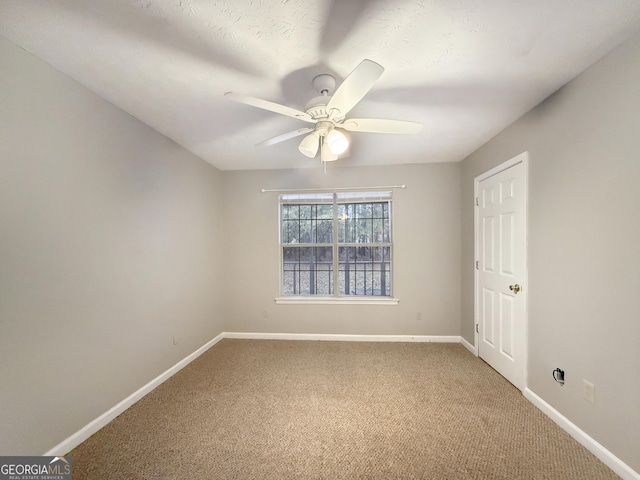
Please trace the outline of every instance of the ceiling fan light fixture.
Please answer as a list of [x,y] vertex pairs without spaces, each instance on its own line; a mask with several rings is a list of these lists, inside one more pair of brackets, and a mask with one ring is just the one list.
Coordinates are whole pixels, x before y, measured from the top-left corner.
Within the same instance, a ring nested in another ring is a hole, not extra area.
[[298,148],[301,153],[306,156],[310,158],[315,158],[319,147],[319,137],[315,131],[305,137],[300,143]]
[[333,129],[328,133],[326,138],[326,142],[331,153],[335,155],[339,155],[345,152],[349,146],[349,142],[345,135],[341,132],[337,130]]
[[325,137],[323,140],[321,147],[321,161],[324,162],[330,162],[335,161],[339,159],[338,155],[331,152],[328,144]]

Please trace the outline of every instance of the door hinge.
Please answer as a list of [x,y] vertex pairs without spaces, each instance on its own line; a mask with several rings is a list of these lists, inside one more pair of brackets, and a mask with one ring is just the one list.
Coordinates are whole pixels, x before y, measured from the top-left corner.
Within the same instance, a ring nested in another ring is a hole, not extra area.
[[479,333],[479,324],[476,324],[476,333]]
[[479,268],[479,261],[475,261],[475,267],[477,271]]
[[479,199],[477,196],[475,199],[475,205],[478,206],[479,206]]

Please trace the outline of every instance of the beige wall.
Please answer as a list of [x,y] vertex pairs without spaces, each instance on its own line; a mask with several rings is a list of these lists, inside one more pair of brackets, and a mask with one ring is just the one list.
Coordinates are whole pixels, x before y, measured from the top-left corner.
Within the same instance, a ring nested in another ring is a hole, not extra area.
[[[321,169],[295,170],[225,172],[226,217],[229,228],[227,232],[226,279],[226,329],[236,331],[357,334],[454,335],[460,335],[460,271],[459,266],[460,244],[460,224],[459,163],[365,168],[329,167],[326,176]],[[399,305],[275,305],[274,299],[279,293],[278,201],[276,193],[261,193],[260,189],[308,188],[369,186],[406,184],[407,188],[394,190],[394,296],[400,299]],[[262,317],[265,309],[270,317]]]
[[[0,454],[41,455],[192,352],[222,331],[221,252],[222,187],[220,173],[156,132],[0,37],[0,276]],[[179,344],[172,346],[173,332],[177,332]]]
[[[640,334],[640,171],[638,148],[640,125],[640,36],[636,36],[611,53],[467,158],[462,165],[462,336],[473,342],[473,180],[475,176],[525,151],[530,151],[529,254],[528,387],[589,435],[637,471],[640,467],[640,351],[637,345]],[[596,385],[596,402],[593,406],[580,397],[583,378]],[[565,369],[566,383],[563,387],[553,381],[551,373],[556,366]]]

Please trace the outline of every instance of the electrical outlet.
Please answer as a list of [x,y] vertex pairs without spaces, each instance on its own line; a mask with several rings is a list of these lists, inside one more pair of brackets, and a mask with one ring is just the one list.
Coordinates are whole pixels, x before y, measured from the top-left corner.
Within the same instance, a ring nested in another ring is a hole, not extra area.
[[269,318],[269,314],[268,310],[264,309],[266,310],[263,310],[262,314],[263,318]]
[[423,320],[422,319],[422,313],[420,312],[418,312],[416,316],[416,319],[419,321]]
[[595,385],[590,382],[586,381],[588,380],[583,380],[582,395],[583,399],[584,399],[590,403],[593,404],[595,403]]
[[559,383],[562,386],[565,382],[564,377],[565,371],[559,368],[556,368],[553,372],[552,374],[555,381]]

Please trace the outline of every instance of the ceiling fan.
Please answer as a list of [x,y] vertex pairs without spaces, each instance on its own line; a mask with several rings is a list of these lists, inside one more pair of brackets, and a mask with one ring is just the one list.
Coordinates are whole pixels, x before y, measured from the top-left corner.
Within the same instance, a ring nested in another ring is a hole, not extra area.
[[309,101],[303,111],[276,103],[228,91],[225,96],[235,101],[299,119],[315,126],[302,128],[273,137],[257,144],[268,146],[302,135],[307,134],[298,147],[301,153],[310,158],[315,158],[319,149],[321,162],[330,162],[348,154],[349,140],[341,131],[374,133],[415,134],[421,130],[422,124],[413,122],[387,119],[353,118],[346,119],[346,115],[368,92],[383,73],[384,67],[366,58],[348,75],[339,87],[335,90],[335,78],[327,74],[318,75],[313,80],[313,86],[320,94]]

